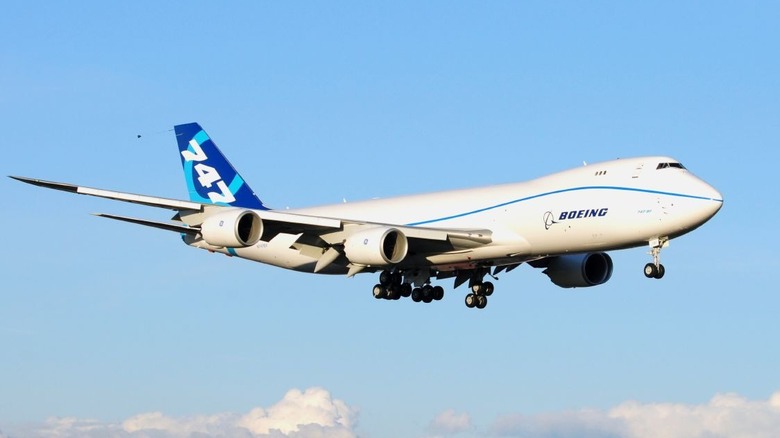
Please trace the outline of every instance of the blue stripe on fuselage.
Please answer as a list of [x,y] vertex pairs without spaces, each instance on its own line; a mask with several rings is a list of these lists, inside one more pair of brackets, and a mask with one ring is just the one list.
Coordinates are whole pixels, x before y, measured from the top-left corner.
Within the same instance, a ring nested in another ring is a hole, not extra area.
[[409,226],[419,226],[463,217],[522,202],[538,198],[568,192],[587,190],[607,190],[628,191],[664,195],[685,198],[719,202],[723,202],[723,200],[693,195],[644,189],[614,186],[584,186],[553,191],[530,196],[475,210],[463,213],[435,219],[406,224]]

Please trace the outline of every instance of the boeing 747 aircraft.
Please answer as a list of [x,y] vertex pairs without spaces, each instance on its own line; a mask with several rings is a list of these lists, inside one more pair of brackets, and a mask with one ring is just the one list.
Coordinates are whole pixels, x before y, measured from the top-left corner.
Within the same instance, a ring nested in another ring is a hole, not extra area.
[[622,159],[584,166],[525,182],[284,211],[272,210],[263,204],[198,123],[189,123],[174,127],[189,194],[189,201],[140,195],[22,177],[11,178],[43,187],[177,211],[170,221],[157,221],[107,214],[99,216],[176,232],[190,246],[303,272],[353,276],[359,273],[380,273],[372,295],[379,299],[396,300],[404,296],[427,303],[444,297],[444,289],[431,281],[452,278],[455,288],[467,282],[469,289],[464,301],[468,307],[484,308],[495,286],[484,278],[511,271],[523,263],[542,269],[554,284],[564,288],[597,286],[610,280],[614,265],[606,251],[648,246],[653,260],[644,267],[645,277],[660,279],[665,271],[659,256],[670,240],[696,229],[715,215],[724,203],[721,194],[673,158],[658,156]]

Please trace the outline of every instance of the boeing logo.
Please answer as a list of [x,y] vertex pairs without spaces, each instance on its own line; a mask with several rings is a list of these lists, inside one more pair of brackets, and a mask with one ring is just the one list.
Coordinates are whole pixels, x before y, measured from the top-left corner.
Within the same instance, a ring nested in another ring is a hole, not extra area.
[[556,221],[555,216],[550,210],[544,213],[543,220],[546,230],[549,230],[551,226],[561,221],[567,220],[606,216],[608,212],[608,208],[601,208],[599,209],[586,209],[580,210],[564,211],[558,216]]
[[593,217],[601,217],[606,216],[609,208],[602,208],[600,209],[590,209],[570,211],[566,211],[562,212],[558,218],[559,221],[565,220],[586,218]]

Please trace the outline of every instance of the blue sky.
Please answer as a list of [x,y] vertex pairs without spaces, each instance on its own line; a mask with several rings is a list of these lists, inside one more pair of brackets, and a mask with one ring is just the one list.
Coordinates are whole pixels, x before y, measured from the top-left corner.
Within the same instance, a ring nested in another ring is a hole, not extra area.
[[[0,222],[6,248],[0,255],[0,436],[186,436],[197,431],[215,435],[366,437],[579,436],[689,436],[713,417],[734,419],[707,431],[727,436],[768,436],[780,426],[780,364],[777,280],[777,169],[780,132],[780,8],[772,2],[666,2],[638,5],[627,2],[391,2],[263,2],[168,4],[141,2],[12,2],[0,17],[0,112],[4,175],[21,175],[175,198],[187,197],[171,126],[198,120],[270,207],[284,208],[523,180],[588,162],[637,155],[671,154],[725,195],[725,206],[711,222],[674,242],[662,255],[668,273],[662,281],[646,281],[641,272],[649,257],[643,248],[613,253],[616,270],[610,282],[594,289],[562,290],[527,265],[501,277],[487,310],[478,313],[463,306],[464,290],[450,291],[438,305],[375,301],[369,292],[376,279],[309,276],[186,248],[175,234],[94,218],[88,213],[103,212],[166,219],[159,211],[37,189],[5,178],[0,183],[6,200]],[[679,421],[658,420],[665,408]]]

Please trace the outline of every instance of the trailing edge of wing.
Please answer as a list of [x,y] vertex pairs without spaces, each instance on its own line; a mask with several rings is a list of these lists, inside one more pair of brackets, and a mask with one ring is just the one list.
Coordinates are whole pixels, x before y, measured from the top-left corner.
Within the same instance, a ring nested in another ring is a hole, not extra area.
[[194,202],[127,193],[93,188],[58,182],[54,182],[24,177],[10,176],[10,178],[26,183],[51,189],[73,193],[93,196],[138,204],[175,210],[193,210],[200,211],[202,208],[202,204]]
[[181,225],[172,223],[160,222],[142,219],[123,216],[99,213],[95,214],[95,216],[103,217],[122,221],[151,227],[165,230],[194,235],[201,231],[197,228],[189,227],[185,225]]

